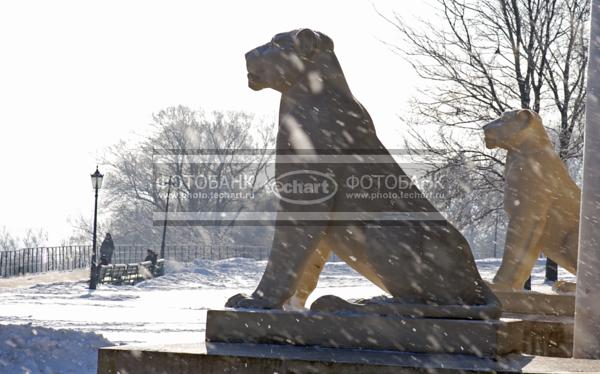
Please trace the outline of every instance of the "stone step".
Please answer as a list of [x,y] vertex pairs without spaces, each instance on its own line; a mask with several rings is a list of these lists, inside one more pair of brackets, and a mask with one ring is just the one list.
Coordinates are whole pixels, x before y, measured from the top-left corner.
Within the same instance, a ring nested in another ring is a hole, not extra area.
[[575,294],[549,294],[532,291],[494,291],[502,304],[503,310],[506,313],[535,314],[542,315],[573,316],[575,308]]
[[206,374],[229,373],[233,374],[266,373],[374,374],[433,373],[453,374],[458,373],[600,373],[600,360],[569,359],[512,354],[497,359],[481,358],[470,355],[430,353],[413,353],[390,351],[288,346],[282,345],[209,343],[119,346],[99,349],[98,374],[162,374],[166,373],[189,374],[201,373]]
[[467,354],[483,357],[494,357],[517,351],[522,345],[522,332],[519,320],[501,321],[484,321],[452,319],[400,318],[375,315],[305,312],[245,310],[209,310],[207,316],[206,342],[225,343],[276,344],[304,346],[317,346],[335,348],[355,348],[389,350],[415,352]]

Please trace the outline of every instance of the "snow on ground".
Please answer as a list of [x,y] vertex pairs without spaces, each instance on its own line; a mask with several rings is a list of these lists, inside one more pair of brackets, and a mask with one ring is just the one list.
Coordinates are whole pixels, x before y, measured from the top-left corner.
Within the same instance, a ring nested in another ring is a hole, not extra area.
[[110,341],[94,333],[87,333],[71,330],[58,330],[28,325],[9,325],[0,327],[0,373],[53,373],[68,374],[95,373],[97,366],[97,351],[100,347],[111,345]]
[[[139,283],[133,286],[99,285],[96,291],[88,291],[86,282],[87,272],[77,281],[54,282],[14,288],[0,288],[0,323],[31,323],[36,326],[72,329],[88,332],[97,332],[116,343],[201,342],[204,338],[206,310],[212,308],[220,308],[231,295],[240,292],[250,293],[258,282],[267,262],[238,258],[218,261],[198,260],[192,263],[167,262],[165,276]],[[330,263],[325,267],[318,289],[311,299],[331,292],[346,297],[356,297],[358,288],[361,295],[372,296],[379,294],[379,290],[343,263]]]
[[[88,351],[77,346],[93,347],[132,343],[169,343],[200,342],[204,340],[206,309],[221,308],[229,297],[238,292],[250,293],[257,284],[267,262],[241,258],[216,261],[198,260],[192,263],[167,262],[165,276],[145,281],[133,286],[99,285],[96,291],[88,291],[86,280],[90,270],[45,274],[4,280],[0,280],[0,325],[26,325],[21,332],[16,326],[0,326],[0,361],[18,365],[31,364],[31,373],[42,372],[35,369],[42,359],[51,360],[55,351],[75,352],[85,360],[96,362],[95,350]],[[380,290],[343,263],[327,263],[321,276],[317,290],[311,296],[308,303],[325,294],[335,294],[345,298],[369,297],[381,294]],[[36,352],[24,353],[21,357],[15,352],[20,346],[7,342],[14,341],[34,341],[32,325],[45,340],[43,344],[33,346],[39,348],[36,362]],[[484,259],[477,262],[484,279],[491,280],[500,263],[500,259]],[[543,285],[544,271],[544,262],[540,260],[533,271],[533,288],[549,290],[549,286]],[[79,373],[96,372],[85,369],[87,361],[75,363]],[[44,328],[72,330],[73,338],[66,337],[67,331],[55,331],[54,335]],[[574,277],[561,270],[561,279],[574,281]],[[65,339],[74,341],[74,345],[58,345]],[[92,333],[99,334],[109,340],[103,340]],[[55,372],[66,372],[62,367]],[[0,373],[5,373],[0,365]],[[6,372],[26,372],[22,370]]]

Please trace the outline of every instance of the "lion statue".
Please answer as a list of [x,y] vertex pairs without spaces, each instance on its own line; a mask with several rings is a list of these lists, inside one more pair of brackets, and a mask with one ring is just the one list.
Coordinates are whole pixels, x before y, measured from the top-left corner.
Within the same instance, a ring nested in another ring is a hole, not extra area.
[[504,208],[509,219],[504,252],[501,265],[493,281],[492,289],[506,291],[522,288],[541,252],[574,275],[577,269],[577,264],[580,206],[580,189],[571,178],[565,165],[555,151],[538,114],[528,109],[506,111],[501,117],[483,126],[486,147],[490,149],[498,147],[508,150],[505,166],[505,183]]
[[[226,306],[236,308],[280,309],[289,304],[302,306],[316,286],[321,270],[332,252],[389,295],[353,303],[332,295],[321,297],[312,304],[311,310],[321,312],[351,312],[387,315],[467,319],[492,319],[500,317],[501,309],[498,300],[480,276],[467,241],[435,208],[414,185],[407,186],[404,190],[390,198],[363,199],[361,193],[372,193],[372,185],[358,186],[347,181],[357,181],[366,176],[386,176],[409,179],[377,137],[373,123],[367,111],[352,95],[335,54],[332,39],[309,28],[276,34],[271,41],[246,53],[249,87],[254,90],[269,88],[282,92],[276,143],[275,176],[288,178],[290,188],[281,188],[275,233],[266,269],[255,291],[250,295],[238,294],[229,299]],[[303,201],[298,198],[298,187],[312,184],[318,186],[310,189],[328,192],[324,198]],[[398,222],[388,215],[406,217]],[[331,180],[316,183],[318,177]]]

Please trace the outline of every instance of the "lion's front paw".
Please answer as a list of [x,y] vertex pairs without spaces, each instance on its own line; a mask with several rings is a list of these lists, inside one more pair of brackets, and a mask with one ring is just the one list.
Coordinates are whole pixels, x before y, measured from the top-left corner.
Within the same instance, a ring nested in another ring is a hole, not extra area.
[[245,294],[240,293],[233,296],[228,299],[225,305],[225,307],[232,308],[236,308],[239,302],[242,300],[250,298],[251,297]]
[[235,308],[258,309],[277,309],[281,307],[265,299],[259,298],[253,295],[251,296],[244,294],[236,294],[228,299],[224,307]]

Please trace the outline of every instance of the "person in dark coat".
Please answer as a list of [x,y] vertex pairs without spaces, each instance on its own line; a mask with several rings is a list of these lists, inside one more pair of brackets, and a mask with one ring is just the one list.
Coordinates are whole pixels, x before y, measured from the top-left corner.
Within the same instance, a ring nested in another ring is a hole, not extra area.
[[147,251],[147,255],[144,260],[145,261],[151,261],[153,266],[157,264],[158,255],[152,250],[148,249]]
[[105,238],[102,243],[101,245],[100,252],[100,264],[103,265],[107,265],[111,263],[114,250],[114,244],[110,233],[106,233]]

